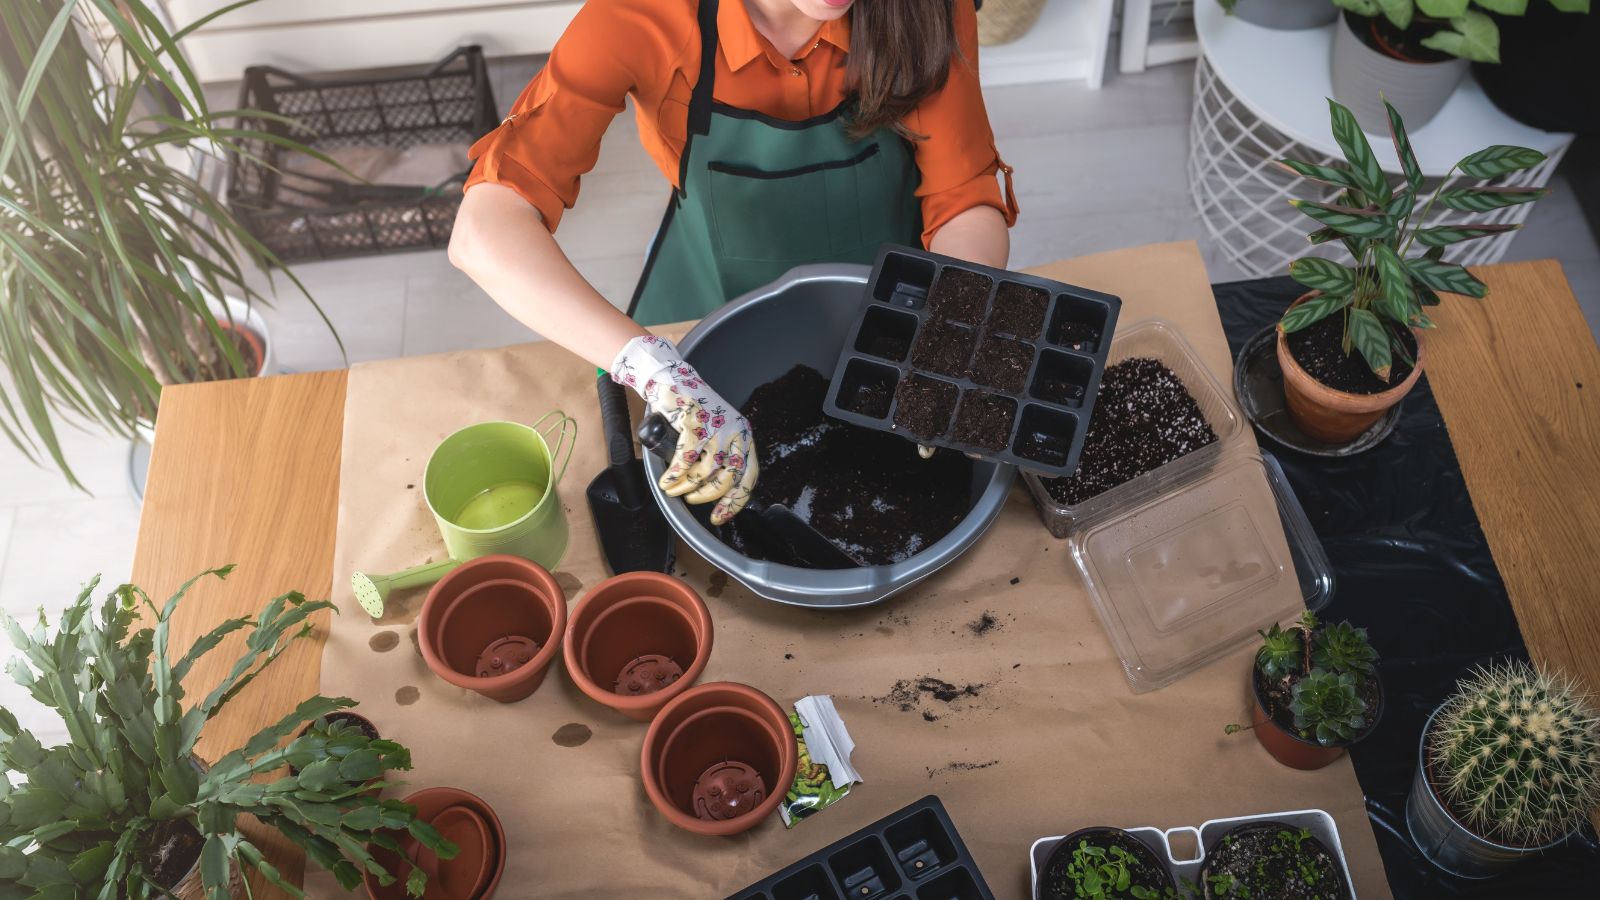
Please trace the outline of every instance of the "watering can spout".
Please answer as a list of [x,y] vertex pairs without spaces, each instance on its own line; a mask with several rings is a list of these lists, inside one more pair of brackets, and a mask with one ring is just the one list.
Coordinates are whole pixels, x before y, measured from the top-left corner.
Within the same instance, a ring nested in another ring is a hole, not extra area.
[[364,611],[374,618],[382,617],[387,599],[392,591],[431,585],[460,564],[456,559],[447,559],[442,561],[426,563],[399,572],[383,575],[370,575],[360,572],[353,573],[351,579],[354,595]]

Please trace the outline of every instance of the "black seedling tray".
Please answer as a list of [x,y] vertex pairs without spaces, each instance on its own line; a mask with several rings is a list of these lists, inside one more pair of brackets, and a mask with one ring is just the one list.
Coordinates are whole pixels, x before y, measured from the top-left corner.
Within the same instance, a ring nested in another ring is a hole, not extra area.
[[[859,316],[836,366],[824,407],[826,415],[872,429],[896,433],[926,445],[944,447],[1048,475],[1070,475],[1076,470],[1121,305],[1118,297],[1042,278],[983,266],[907,247],[888,245],[878,253]],[[961,439],[959,428],[971,399],[975,413],[983,402],[1000,415],[1010,409],[1011,428],[1004,447],[984,447]],[[901,390],[934,390],[948,408],[932,434],[918,434],[899,420]],[[941,359],[922,353],[924,335],[941,332],[967,339],[966,352]],[[995,372],[985,364],[998,354],[1011,356],[1011,373]],[[970,284],[964,297],[949,293],[961,280]],[[1019,379],[1015,365],[1027,365]]]
[[940,800],[932,794],[820,850],[731,896],[728,900],[948,900],[993,900],[993,896]]

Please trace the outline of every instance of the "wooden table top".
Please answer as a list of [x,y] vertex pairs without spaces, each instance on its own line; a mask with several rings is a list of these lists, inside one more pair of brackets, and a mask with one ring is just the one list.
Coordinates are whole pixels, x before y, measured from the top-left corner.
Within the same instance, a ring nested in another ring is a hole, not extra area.
[[[1532,658],[1565,670],[1596,690],[1600,684],[1600,605],[1592,602],[1592,562],[1600,543],[1600,423],[1600,354],[1557,262],[1490,265],[1474,270],[1491,288],[1486,303],[1451,297],[1432,314],[1440,328],[1429,335],[1428,375]],[[171,645],[176,651],[224,618],[255,613],[267,599],[294,588],[316,599],[331,593],[346,372],[335,371],[167,388],[161,403],[132,576],[150,595],[164,596],[197,572],[229,562],[239,566],[227,582],[201,581],[174,618]],[[212,759],[243,744],[255,732],[319,690],[322,630],[297,644],[207,726],[197,752]],[[192,669],[188,694],[201,695],[220,680],[241,647],[237,633]],[[251,837],[285,873],[298,878],[303,863],[292,847],[256,823]],[[284,896],[252,877],[255,897]]]

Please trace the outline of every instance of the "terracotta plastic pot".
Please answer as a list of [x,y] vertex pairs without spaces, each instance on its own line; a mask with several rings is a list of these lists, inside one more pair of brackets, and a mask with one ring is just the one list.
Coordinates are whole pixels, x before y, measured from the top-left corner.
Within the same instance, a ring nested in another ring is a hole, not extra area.
[[647,729],[641,759],[642,780],[651,803],[674,825],[697,834],[725,836],[749,830],[772,813],[793,782],[797,763],[797,742],[788,716],[771,698],[751,686],[718,681],[693,688],[670,700]]
[[702,674],[712,648],[713,628],[709,612],[699,595],[682,581],[660,573],[634,572],[615,576],[594,587],[576,607],[564,640],[566,667],[574,682],[589,697],[635,720],[650,721],[667,702],[687,690]]
[[[1283,374],[1286,404],[1292,419],[1303,432],[1317,440],[1337,444],[1346,443],[1360,436],[1390,408],[1401,401],[1414,387],[1423,370],[1426,348],[1421,334],[1412,329],[1418,348],[1416,363],[1411,372],[1399,385],[1375,394],[1363,394],[1341,391],[1323,384],[1303,369],[1288,348],[1286,337],[1280,329],[1277,336],[1276,355]],[[1304,302],[1315,294],[1309,293],[1297,299],[1290,308]]]
[[512,702],[527,697],[540,685],[560,645],[566,626],[566,597],[552,575],[541,566],[518,557],[495,554],[463,563],[433,586],[421,610],[418,629],[419,647],[428,667],[444,681],[501,702]]
[[[363,872],[363,884],[371,900],[406,900],[405,882],[414,865],[421,865],[425,872],[432,870],[423,900],[483,900],[493,895],[504,872],[507,844],[503,825],[491,807],[476,795],[455,788],[437,787],[422,790],[404,798],[403,802],[415,806],[417,819],[432,823],[444,816],[445,820],[438,825],[447,838],[458,844],[459,853],[451,860],[440,860],[403,832],[396,835],[403,854],[368,843],[367,850],[396,879],[387,886],[380,885],[372,872]],[[482,886],[476,893],[463,885]],[[469,816],[461,816],[456,810],[465,810]]]
[[1324,745],[1314,740],[1304,738],[1274,721],[1268,713],[1256,669],[1252,666],[1248,674],[1254,698],[1253,732],[1261,745],[1280,763],[1291,768],[1310,770],[1322,768],[1338,760],[1348,748],[1372,733],[1381,719],[1384,706],[1384,694],[1381,679],[1373,676],[1377,689],[1376,709],[1367,729],[1350,741],[1333,745]]

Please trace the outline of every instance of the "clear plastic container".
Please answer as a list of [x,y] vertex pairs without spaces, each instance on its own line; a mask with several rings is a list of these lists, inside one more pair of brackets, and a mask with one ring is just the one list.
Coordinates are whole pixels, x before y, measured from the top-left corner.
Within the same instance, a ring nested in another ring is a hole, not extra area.
[[1333,590],[1331,568],[1311,526],[1275,460],[1257,448],[1234,405],[1183,338],[1167,324],[1145,321],[1116,336],[1110,362],[1139,356],[1159,359],[1182,380],[1219,436],[1216,442],[1074,506],[1057,504],[1036,476],[1026,478],[1051,533],[1065,537],[1134,692],[1160,689],[1232,649],[1260,629],[1325,606]]

